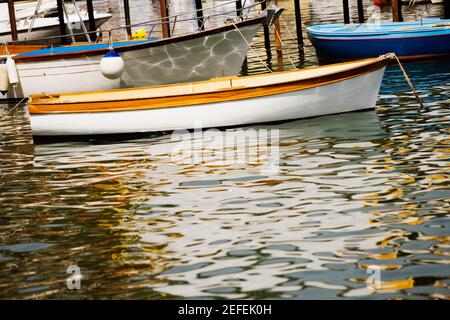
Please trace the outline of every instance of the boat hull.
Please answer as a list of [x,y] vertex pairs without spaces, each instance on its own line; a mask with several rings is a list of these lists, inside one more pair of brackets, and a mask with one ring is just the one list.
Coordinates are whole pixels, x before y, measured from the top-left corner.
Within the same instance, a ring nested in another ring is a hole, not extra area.
[[376,57],[385,53],[392,52],[402,59],[419,59],[441,57],[450,55],[450,20],[433,19],[429,19],[424,22],[408,22],[373,24],[349,25],[335,24],[311,26],[307,28],[308,37],[315,48],[318,57],[320,61],[329,62],[333,62]]
[[339,39],[329,39],[310,37],[310,40],[315,48],[319,60],[332,62],[374,57],[390,52],[393,52],[403,60],[414,59],[434,58],[450,55],[450,34],[448,35],[441,35],[426,37],[417,37],[393,39],[347,39],[343,40]]
[[216,77],[237,75],[240,71],[251,41],[262,23],[255,23],[241,27],[240,31],[245,38],[234,28],[203,36],[187,37],[187,39],[178,41],[174,38],[162,40],[165,44],[130,50],[119,52],[125,63],[124,73],[120,78],[111,80],[103,76],[100,69],[100,62],[104,53],[93,55],[82,55],[52,60],[48,60],[37,58],[29,62],[20,60],[16,62],[20,83],[16,88],[10,88],[9,93],[17,98],[45,92],[49,94],[82,91],[93,91],[124,88],[128,88],[204,80]]
[[31,125],[34,136],[57,136],[90,135],[167,131],[179,129],[188,129],[200,126],[203,128],[235,126],[312,117],[324,115],[370,109],[375,107],[385,68],[385,64],[376,70],[323,85],[306,88],[299,86],[298,90],[269,95],[261,97],[199,104],[179,107],[161,108],[153,108],[150,101],[147,109],[123,111],[68,113],[31,114]]

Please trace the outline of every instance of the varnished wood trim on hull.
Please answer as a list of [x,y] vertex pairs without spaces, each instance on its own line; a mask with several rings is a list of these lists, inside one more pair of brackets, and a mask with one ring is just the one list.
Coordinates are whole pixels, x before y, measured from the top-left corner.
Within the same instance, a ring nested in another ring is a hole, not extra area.
[[[330,74],[323,76],[313,77],[301,80],[277,84],[252,87],[231,87],[227,89],[206,93],[198,93],[151,98],[135,99],[123,99],[119,101],[88,101],[71,103],[69,102],[64,102],[64,98],[39,96],[32,96],[29,102],[29,110],[31,114],[66,113],[107,112],[115,112],[136,110],[166,108],[171,108],[214,103],[226,101],[232,101],[249,99],[269,96],[317,87],[349,79],[378,70],[386,66],[389,60],[388,58],[367,59],[374,62],[362,66]],[[275,74],[269,74],[250,77],[256,79],[263,77],[269,77]],[[126,98],[126,89],[119,90],[114,90],[114,92],[123,92]],[[205,84],[220,80],[204,81]],[[292,71],[301,74],[304,70]],[[176,84],[164,88],[171,87],[176,88]],[[228,79],[233,82],[233,77]],[[237,82],[240,78],[234,78]]]
[[30,120],[33,136],[72,136],[122,134],[146,132],[172,131],[177,129],[208,128],[216,128],[282,121],[370,109],[375,107],[385,67],[359,76],[317,87],[274,95],[243,100],[227,101],[174,108],[160,108],[113,112],[103,112],[32,114]]
[[1,47],[0,45],[0,56],[3,55],[12,55],[19,54],[36,50],[42,49],[48,47],[44,45],[7,45],[7,47],[2,45]]

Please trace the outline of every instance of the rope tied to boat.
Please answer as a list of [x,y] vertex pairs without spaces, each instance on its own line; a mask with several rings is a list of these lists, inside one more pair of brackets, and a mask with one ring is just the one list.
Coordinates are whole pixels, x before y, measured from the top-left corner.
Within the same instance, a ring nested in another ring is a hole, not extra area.
[[245,37],[236,25],[234,21],[227,21],[232,24],[243,39],[246,43],[252,52],[258,59],[263,65],[270,73],[274,73],[273,72],[262,59],[255,51],[251,45],[247,40]]
[[27,99],[27,97],[25,97],[21,99],[14,107],[9,110],[4,114],[0,117],[0,121],[1,121],[20,105],[21,105],[23,101]]
[[398,57],[395,53],[392,53],[388,55],[390,55],[394,57],[398,64],[400,69],[401,70],[406,81],[410,87],[412,91],[422,110],[425,108],[424,105],[416,91],[414,86],[407,73],[403,66]]
[[[291,64],[294,68],[294,69],[298,69],[296,65],[294,64],[293,60],[290,55],[287,49],[287,47],[285,47],[281,36],[276,29],[276,28],[274,29],[280,41],[282,47],[282,51],[284,48],[285,53],[286,53]],[[289,27],[282,17],[281,15],[279,18],[281,22],[282,22],[290,37],[293,42],[295,42],[295,39],[291,32],[290,33]]]

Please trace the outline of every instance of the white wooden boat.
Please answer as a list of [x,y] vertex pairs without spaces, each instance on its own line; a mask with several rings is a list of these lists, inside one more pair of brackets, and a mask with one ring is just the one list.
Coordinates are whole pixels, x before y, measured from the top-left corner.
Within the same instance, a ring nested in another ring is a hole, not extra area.
[[107,43],[49,48],[24,53],[14,56],[19,79],[19,83],[15,86],[10,86],[5,98],[19,98],[44,92],[50,94],[78,91],[93,91],[123,88],[129,88],[165,84],[204,80],[220,76],[233,76],[239,73],[253,37],[266,20],[266,15],[262,14],[255,18],[206,30],[170,38],[115,42],[114,49],[120,55],[124,62],[124,70],[122,75],[115,79],[106,78],[102,73],[100,63],[103,57],[109,51]]
[[[19,41],[43,39],[59,35],[59,22],[58,17],[43,17],[39,18],[35,18],[33,24],[33,28],[29,34],[28,29],[33,20],[32,18],[17,20],[17,29]],[[11,41],[11,28],[8,21],[0,21],[0,42],[7,42]],[[72,26],[72,33],[83,33],[78,15],[74,14],[67,15],[68,16]],[[95,26],[98,28],[112,17],[112,14],[94,12]],[[86,14],[82,16],[83,22],[87,26],[89,18]],[[64,16],[64,22],[67,23],[67,18]],[[53,42],[59,42],[59,39],[54,39]]]
[[[27,1],[15,2],[14,6],[15,8],[15,16],[17,20],[31,18],[36,12],[40,16],[48,16],[57,12],[57,0],[46,0],[42,2],[38,9],[38,1]],[[6,21],[9,22],[9,18],[8,3],[0,3],[0,22]]]
[[[17,20],[18,40],[20,41],[40,39],[43,39],[59,35],[59,22],[58,17],[38,17],[33,20],[30,16],[29,18]],[[10,21],[0,21],[0,43],[11,41],[11,36]],[[100,13],[94,12],[94,16],[96,27],[98,28],[106,22],[112,17],[112,14],[106,13]],[[71,14],[67,16],[71,22],[73,33],[83,33],[78,15],[74,14]],[[81,17],[86,26],[88,23],[89,19],[86,13]],[[33,27],[30,33],[27,32],[31,23],[33,23]],[[59,39],[54,39],[53,42],[59,42]],[[67,23],[67,18],[65,17],[65,23]]]
[[[59,35],[59,21],[57,15],[57,4],[56,0],[43,0],[39,1],[28,1],[18,2],[14,4],[15,10],[16,24],[18,32],[18,37],[20,41],[41,39],[52,37]],[[0,3],[0,42],[11,42],[11,32],[8,8],[8,3]],[[81,10],[77,7],[75,11],[70,6],[67,8],[68,18],[71,23],[73,33],[79,33],[83,32],[80,22],[80,18],[87,26],[88,18],[87,10]],[[94,12],[94,16],[96,27],[98,28],[111,18],[113,14]],[[64,20],[67,25],[67,18],[65,15]],[[54,41],[59,43],[60,39],[54,39]],[[75,14],[78,10],[81,15]],[[43,42],[51,42],[48,39]],[[75,1],[72,7],[76,6]],[[29,31],[31,25],[32,29]]]
[[232,126],[285,120],[309,117],[374,108],[386,65],[392,56],[386,55],[380,57],[300,70],[244,77],[224,77],[206,81],[181,84],[130,89],[111,90],[87,93],[71,93],[55,95],[35,95],[30,97],[28,105],[33,135],[40,136],[93,135],[163,131],[192,128],[199,122],[203,128]]

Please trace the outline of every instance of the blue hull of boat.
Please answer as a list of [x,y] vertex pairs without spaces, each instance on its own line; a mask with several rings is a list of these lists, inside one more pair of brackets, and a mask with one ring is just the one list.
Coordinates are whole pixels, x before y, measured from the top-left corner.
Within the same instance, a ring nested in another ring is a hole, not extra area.
[[[315,26],[308,28],[308,36],[313,45],[320,60],[331,61],[340,61],[363,58],[374,57],[387,53],[392,52],[396,53],[400,57],[405,59],[422,58],[429,58],[450,55],[450,25],[442,28],[430,27],[415,27],[413,23],[404,23],[399,26],[393,23],[389,23],[385,28],[379,26],[375,29],[366,26],[359,31],[345,30],[349,26],[341,25]],[[438,20],[441,25],[448,20]],[[402,28],[408,30],[401,32]]]

